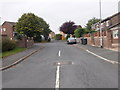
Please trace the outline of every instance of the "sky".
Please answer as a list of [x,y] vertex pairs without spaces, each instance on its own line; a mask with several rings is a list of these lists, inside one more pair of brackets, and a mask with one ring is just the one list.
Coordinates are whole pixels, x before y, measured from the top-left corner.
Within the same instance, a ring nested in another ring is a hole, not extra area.
[[[94,17],[99,18],[100,18],[99,7],[99,2],[100,0],[0,0],[0,10],[1,24],[5,21],[17,22],[18,19],[25,13],[33,13],[38,16],[43,18],[50,26],[50,29],[56,33],[59,33],[59,27],[65,22],[70,20],[75,22],[76,25],[80,25],[84,28],[88,20]],[[120,0],[101,0],[101,2],[102,19],[104,19],[108,17],[113,15],[118,12],[118,3]]]

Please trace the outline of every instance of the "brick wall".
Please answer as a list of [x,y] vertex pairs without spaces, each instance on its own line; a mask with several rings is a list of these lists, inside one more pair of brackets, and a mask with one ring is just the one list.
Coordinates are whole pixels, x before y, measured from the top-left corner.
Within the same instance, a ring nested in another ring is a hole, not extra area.
[[[91,34],[87,34],[83,36],[86,38],[87,38],[87,44],[89,45],[93,45],[99,47],[100,47],[100,32],[99,31]],[[112,31],[109,30],[109,31],[106,32],[105,30],[103,33],[103,38],[102,36],[103,40],[102,38],[103,42],[102,40],[103,46],[104,47],[111,48],[112,46],[112,41],[113,41],[111,37],[112,37],[111,34],[112,36]]]
[[28,39],[25,37],[23,38],[22,39],[17,41],[17,45],[18,47],[29,48],[33,46],[34,42],[33,40],[29,39]]

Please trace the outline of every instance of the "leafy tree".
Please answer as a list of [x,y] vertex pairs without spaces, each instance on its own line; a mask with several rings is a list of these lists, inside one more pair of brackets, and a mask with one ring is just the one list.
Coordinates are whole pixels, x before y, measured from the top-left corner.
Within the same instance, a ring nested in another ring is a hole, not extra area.
[[74,30],[77,28],[77,24],[76,26],[75,23],[71,21],[67,22],[66,22],[61,25],[60,30],[61,31],[65,33],[66,34],[74,34]]
[[19,32],[21,34],[25,35],[29,37],[33,37],[34,35],[34,33],[38,32],[36,33],[42,32],[42,29],[40,21],[44,20],[43,19],[38,17],[39,16],[36,16],[32,13],[26,13],[22,15],[21,18],[20,17],[16,25],[17,32]]
[[94,24],[100,21],[101,20],[94,17],[92,19],[88,20],[87,25],[86,23],[86,28],[87,32],[91,34],[91,40],[94,41],[94,39],[93,32],[94,32],[96,31],[91,29],[93,28],[91,28],[93,24]]
[[89,33],[91,33],[95,31],[93,30],[92,30],[91,26],[96,23],[100,21],[101,20],[94,17],[92,19],[88,20],[87,24],[85,25],[87,26],[85,26]]
[[75,37],[77,37],[78,38],[84,36],[82,35],[86,33],[86,30],[83,28],[79,28],[74,31]]
[[52,32],[49,28],[49,26],[46,22],[42,23],[45,24],[43,26],[44,28],[42,33],[46,41],[47,40],[49,39],[48,36],[49,38],[49,33]]
[[34,40],[41,41],[41,35],[43,35],[47,41],[50,31],[52,30],[49,29],[49,25],[44,21],[45,20],[37,16],[32,13],[26,13],[22,15],[21,18],[20,17],[16,25],[17,32],[21,34],[26,35],[28,37],[34,37]]

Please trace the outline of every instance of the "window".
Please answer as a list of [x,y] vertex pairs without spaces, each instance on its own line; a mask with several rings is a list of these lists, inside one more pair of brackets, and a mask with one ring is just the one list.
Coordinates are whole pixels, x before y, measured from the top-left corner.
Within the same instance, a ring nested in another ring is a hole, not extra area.
[[109,21],[106,21],[106,26],[109,26]]
[[101,29],[105,28],[104,27],[104,23],[101,23]]
[[6,28],[3,28],[3,31],[6,31]]
[[113,38],[116,39],[118,38],[118,30],[114,30],[116,31],[113,31]]
[[97,25],[96,30],[97,32],[99,29],[99,25]]

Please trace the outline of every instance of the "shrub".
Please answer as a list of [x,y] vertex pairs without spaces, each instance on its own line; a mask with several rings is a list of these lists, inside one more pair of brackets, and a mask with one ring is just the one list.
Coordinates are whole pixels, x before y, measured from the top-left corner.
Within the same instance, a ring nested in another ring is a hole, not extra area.
[[51,42],[51,39],[49,37],[47,41],[50,42]]
[[35,36],[33,39],[35,42],[41,42],[42,40],[42,36],[40,35]]
[[83,28],[79,28],[75,30],[74,33],[76,38],[82,37],[86,32],[87,31]]
[[70,34],[67,34],[66,39],[67,40],[70,36]]
[[2,39],[2,52],[7,51],[13,50],[16,46],[16,42],[13,40],[7,39],[9,38],[6,38]]
[[56,39],[54,40],[61,40],[62,39],[62,35],[60,34],[56,34],[54,38]]

